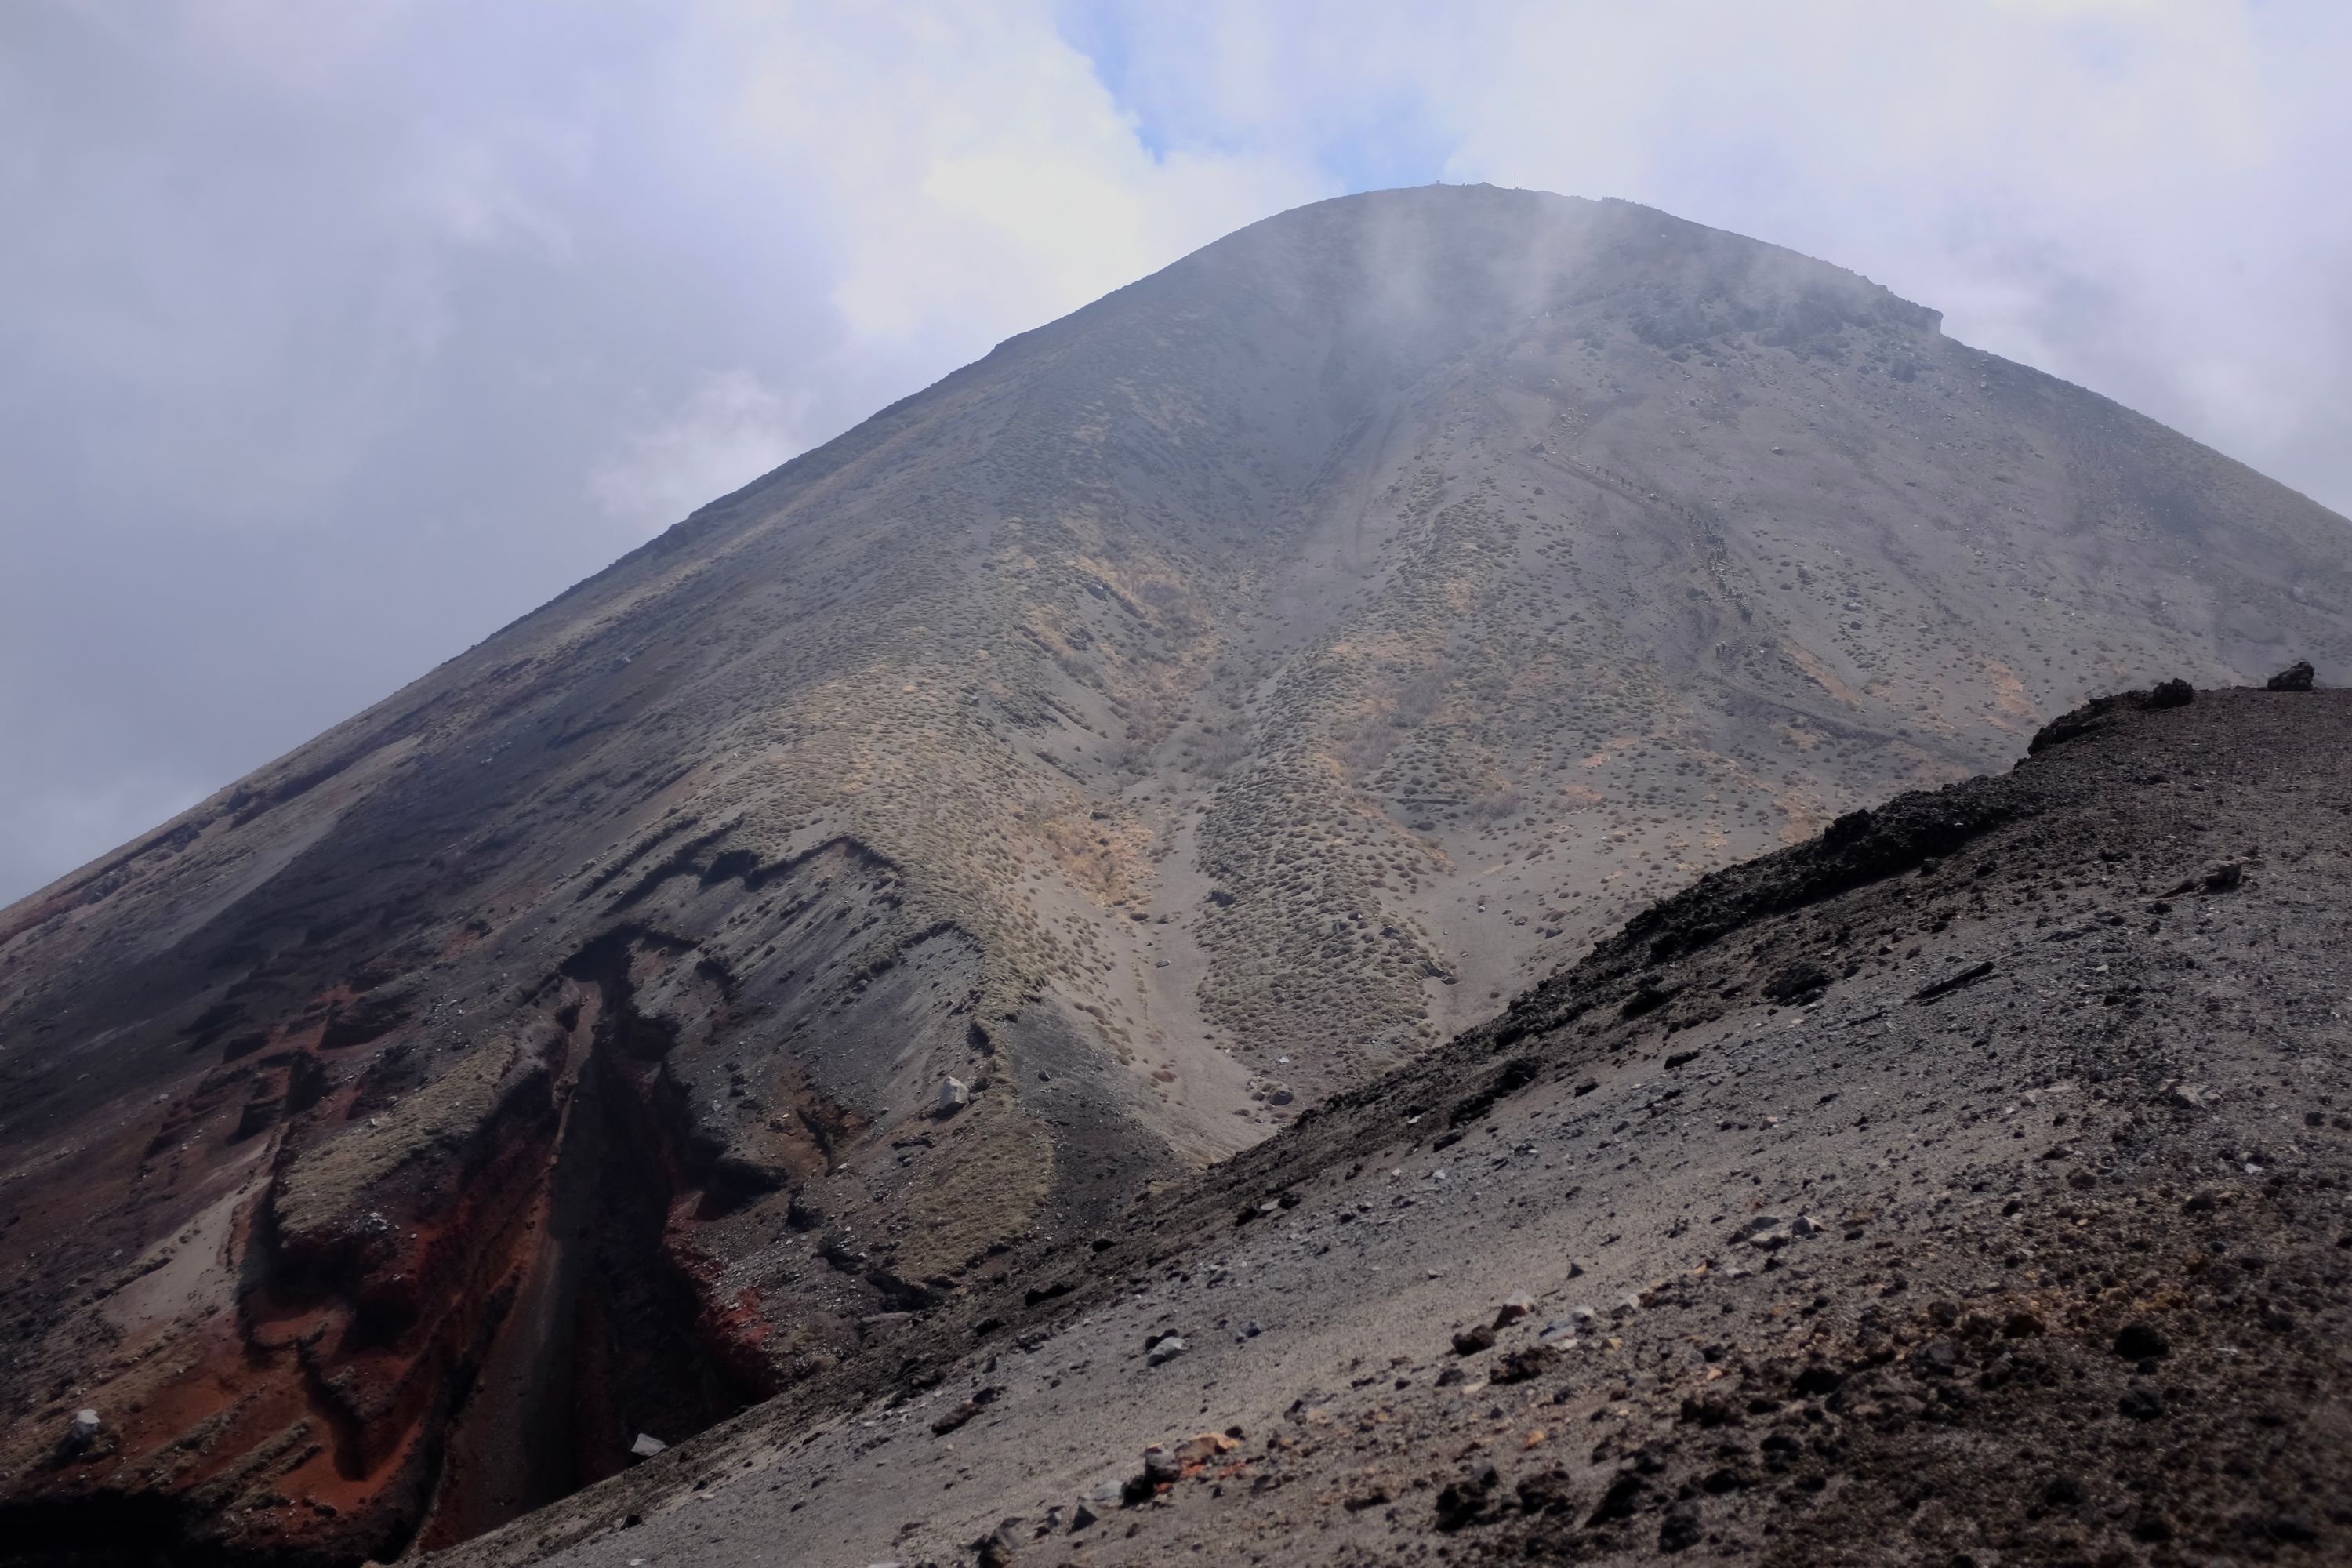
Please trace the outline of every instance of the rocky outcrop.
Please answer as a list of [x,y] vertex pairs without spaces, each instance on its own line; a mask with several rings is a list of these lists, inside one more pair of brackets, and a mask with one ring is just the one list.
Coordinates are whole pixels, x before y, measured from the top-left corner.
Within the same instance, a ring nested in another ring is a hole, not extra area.
[[2301,660],[2270,678],[2265,688],[2271,691],[2303,692],[2314,690],[2315,673],[2314,666],[2307,660]]

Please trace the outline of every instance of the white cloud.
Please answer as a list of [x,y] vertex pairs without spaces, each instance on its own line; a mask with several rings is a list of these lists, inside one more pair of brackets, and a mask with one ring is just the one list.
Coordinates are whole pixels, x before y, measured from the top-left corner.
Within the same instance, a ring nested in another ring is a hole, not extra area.
[[1134,122],[1058,27],[1052,6],[1022,0],[973,0],[861,10],[789,5],[729,9],[726,31],[743,73],[730,108],[745,150],[787,177],[806,201],[810,237],[832,247],[835,274],[829,298],[855,338],[898,344],[942,340],[977,348],[1072,310],[1262,216],[1338,190],[1304,148],[1196,149],[1157,158],[1140,143]]
[[613,518],[649,534],[679,520],[702,504],[741,487],[791,458],[809,444],[803,422],[814,398],[805,391],[789,397],[768,387],[748,370],[735,369],[709,375],[679,406],[653,425],[622,437],[620,455],[594,466],[589,480],[590,494]]
[[1446,176],[1638,200],[1847,265],[1945,311],[1948,331],[2116,395],[2301,486],[2340,510],[2352,507],[2352,447],[2342,440],[2340,410],[2352,396],[2352,312],[2335,280],[2352,268],[2352,207],[2334,195],[2352,138],[2352,100],[2329,80],[2352,56],[2352,8],[2328,0],[2265,4],[2195,0],[2009,0],[1903,6],[1874,0],[1667,0],[1643,6],[1520,0],[1266,6],[1238,0],[1141,10],[1122,27],[1129,99],[1178,134],[1297,148],[1343,168],[1352,147],[1402,135]]

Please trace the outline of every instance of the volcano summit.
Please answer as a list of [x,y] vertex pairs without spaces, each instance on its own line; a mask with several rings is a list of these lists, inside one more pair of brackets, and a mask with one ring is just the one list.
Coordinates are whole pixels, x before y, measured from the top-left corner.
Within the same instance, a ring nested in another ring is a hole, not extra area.
[[1937,314],[1838,268],[1633,205],[1473,186],[1349,196],[1265,220],[994,353],[689,519],[404,690],[0,916],[1,1523],[17,1542],[322,1564],[452,1544],[627,1467],[642,1436],[668,1443],[886,1346],[907,1322],[1002,1281],[1024,1249],[1097,1236],[1145,1194],[1261,1142],[1316,1102],[1415,1059],[1696,876],[1811,837],[1850,808],[2009,763],[2051,713],[2158,672],[2206,687],[2260,680],[2294,657],[2352,663],[2346,521],[2108,400],[1944,338]]

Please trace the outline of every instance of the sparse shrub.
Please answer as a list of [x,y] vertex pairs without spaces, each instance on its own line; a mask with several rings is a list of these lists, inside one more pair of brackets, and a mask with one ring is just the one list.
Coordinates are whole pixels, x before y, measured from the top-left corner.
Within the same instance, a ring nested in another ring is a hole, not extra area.
[[1480,796],[1470,803],[1468,809],[1475,819],[1491,824],[1515,816],[1526,807],[1525,795],[1517,787],[1506,786],[1496,791]]
[[1444,700],[1447,676],[1442,667],[1433,667],[1417,673],[1402,687],[1396,694],[1391,722],[1401,728],[1415,728],[1428,718]]

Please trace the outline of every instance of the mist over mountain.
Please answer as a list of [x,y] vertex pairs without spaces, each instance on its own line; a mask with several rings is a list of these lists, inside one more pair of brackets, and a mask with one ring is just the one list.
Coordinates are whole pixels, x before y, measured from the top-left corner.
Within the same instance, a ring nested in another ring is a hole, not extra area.
[[[1852,807],[2009,763],[2043,721],[2089,693],[2166,676],[2240,684],[2305,656],[2332,677],[2352,661],[2346,520],[2124,407],[1942,337],[1936,313],[1832,266],[1628,204],[1444,185],[1346,198],[1269,218],[996,352],[690,519],[402,692],[0,917],[0,1257],[7,1267],[5,1506],[42,1525],[326,1563],[450,1544],[625,1468],[639,1433],[669,1442],[851,1361],[902,1320],[1000,1284],[1016,1247],[1094,1236],[1146,1193],[1262,1141],[1314,1102],[1415,1059],[1696,876],[1810,837]],[[79,1407],[100,1411],[99,1438],[58,1448]]]

